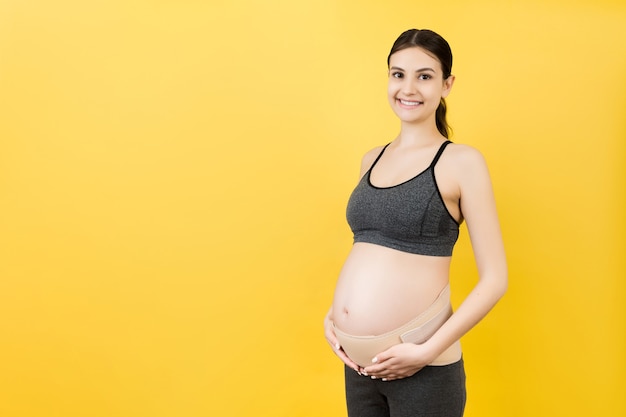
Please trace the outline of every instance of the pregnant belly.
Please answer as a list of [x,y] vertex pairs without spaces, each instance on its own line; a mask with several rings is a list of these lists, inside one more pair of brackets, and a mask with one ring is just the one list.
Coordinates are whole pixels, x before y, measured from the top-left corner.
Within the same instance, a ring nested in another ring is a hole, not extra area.
[[364,243],[357,243],[353,247],[340,274],[335,292],[333,304],[333,321],[336,327],[349,334],[366,336],[383,334],[401,326],[419,315],[431,305],[448,282],[449,258],[433,257],[409,254],[380,246]]

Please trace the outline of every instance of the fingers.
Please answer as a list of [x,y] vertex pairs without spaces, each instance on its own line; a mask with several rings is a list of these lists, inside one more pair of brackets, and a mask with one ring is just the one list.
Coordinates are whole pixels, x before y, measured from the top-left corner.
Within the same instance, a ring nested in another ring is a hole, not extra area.
[[342,348],[340,348],[335,350],[336,355],[349,367],[356,371],[357,373],[361,373],[361,368],[347,356]]
[[361,374],[361,370],[360,366],[350,359],[345,352],[337,342],[334,346],[331,342],[331,346],[333,346],[333,350],[336,355],[341,359],[343,363],[357,372]]
[[344,364],[353,369],[360,374],[361,369],[358,364],[357,364],[350,359],[342,348],[334,333],[332,323],[328,318],[325,322],[325,336],[327,341],[330,345],[337,356],[341,359]]
[[365,374],[371,376],[377,377],[379,378],[391,376],[395,369],[393,361],[386,361],[382,363],[377,363],[373,365],[368,366],[363,369]]
[[332,329],[332,324],[327,324],[329,325],[325,325],[325,336],[327,341],[334,350],[338,350],[340,349],[340,345]]
[[342,347],[341,346],[337,339],[332,335],[327,335],[326,338],[327,341],[333,350],[338,350]]
[[344,350],[341,347],[339,343],[335,337],[327,338],[329,343],[333,349],[334,353],[349,367],[360,373],[360,367],[348,357]]
[[368,368],[363,369],[361,373],[366,376],[368,376],[373,379],[378,379],[384,381],[390,381],[409,377],[420,371],[423,368],[414,368],[416,367],[406,368],[402,367],[398,368],[389,368],[377,369],[370,367],[366,367]]
[[372,365],[365,368],[366,371],[374,373],[375,372],[386,369],[393,364],[393,362],[387,363],[388,362],[396,357],[393,352],[394,347],[392,347],[378,354],[372,359]]
[[397,345],[377,355],[372,359],[372,365],[368,366],[363,369],[363,374],[369,376],[374,379],[379,379],[385,381],[389,381],[408,377],[413,375],[417,372],[422,369],[422,366],[416,364],[404,355],[401,346]]

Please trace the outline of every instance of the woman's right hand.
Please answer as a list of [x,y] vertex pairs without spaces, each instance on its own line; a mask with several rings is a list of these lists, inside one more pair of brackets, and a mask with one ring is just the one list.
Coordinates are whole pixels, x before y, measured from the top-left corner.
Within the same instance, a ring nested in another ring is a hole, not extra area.
[[326,316],[324,320],[324,324],[325,336],[327,341],[330,345],[337,356],[349,367],[353,369],[358,373],[361,374],[361,368],[347,356],[337,339],[333,329],[333,323],[331,318],[331,311]]

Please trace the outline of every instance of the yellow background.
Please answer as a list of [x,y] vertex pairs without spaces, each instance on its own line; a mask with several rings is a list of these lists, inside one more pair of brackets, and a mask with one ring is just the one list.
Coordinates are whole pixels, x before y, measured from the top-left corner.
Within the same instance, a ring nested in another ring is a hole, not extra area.
[[[510,290],[494,312],[463,339],[468,378],[467,416],[625,416],[626,353],[624,177],[626,126],[626,5],[623,0],[388,2],[293,0],[248,1],[148,0],[1,0],[0,9],[0,416],[344,416],[342,369],[322,336],[322,319],[330,303],[335,280],[352,240],[343,215],[346,201],[357,178],[360,157],[367,149],[391,140],[399,127],[386,102],[386,54],[397,34],[410,27],[433,28],[452,44],[457,80],[449,104],[454,140],[481,148],[489,162],[497,195],[510,267]],[[477,279],[465,228],[453,261],[454,303],[458,304]]]

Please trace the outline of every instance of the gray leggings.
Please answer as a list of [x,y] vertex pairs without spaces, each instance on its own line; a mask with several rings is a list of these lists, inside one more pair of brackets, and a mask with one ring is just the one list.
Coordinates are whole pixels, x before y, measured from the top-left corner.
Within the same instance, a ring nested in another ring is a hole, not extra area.
[[349,417],[462,417],[466,400],[465,375],[463,359],[449,365],[437,366],[427,366],[412,376],[407,378],[391,381],[373,380],[369,377],[359,375],[353,370],[347,367],[345,369],[346,398]]

